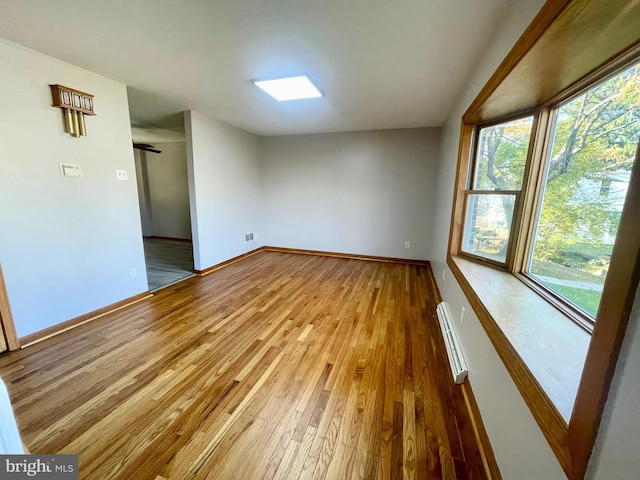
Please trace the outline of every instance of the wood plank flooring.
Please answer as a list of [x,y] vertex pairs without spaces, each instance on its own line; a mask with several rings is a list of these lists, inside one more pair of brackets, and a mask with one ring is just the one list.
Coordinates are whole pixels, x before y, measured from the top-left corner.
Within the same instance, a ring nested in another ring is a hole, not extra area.
[[79,453],[81,479],[343,479],[350,478],[485,479],[484,473],[460,390],[452,382],[436,325],[433,282],[429,267],[268,252],[261,252],[207,276],[189,279],[158,292],[149,300],[17,352],[0,354],[0,374],[7,384],[25,443],[33,453]]
[[194,265],[193,260],[193,250],[191,242],[158,238],[143,237],[146,267],[147,280],[149,291],[154,291],[182,280],[186,278],[194,276],[193,269]]

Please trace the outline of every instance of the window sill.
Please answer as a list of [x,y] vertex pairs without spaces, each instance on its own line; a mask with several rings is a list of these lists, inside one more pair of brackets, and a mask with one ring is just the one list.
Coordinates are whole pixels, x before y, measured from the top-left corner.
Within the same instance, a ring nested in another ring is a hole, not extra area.
[[[541,388],[565,422],[569,422],[575,401],[591,336],[556,308],[511,274],[458,257],[449,257],[449,264],[502,359],[506,363],[516,359],[523,363],[532,378]],[[499,348],[505,338],[511,348]],[[513,350],[519,359],[509,358]],[[507,365],[513,376],[515,371]],[[527,383],[530,379],[520,379]],[[496,331],[496,326],[502,334]]]

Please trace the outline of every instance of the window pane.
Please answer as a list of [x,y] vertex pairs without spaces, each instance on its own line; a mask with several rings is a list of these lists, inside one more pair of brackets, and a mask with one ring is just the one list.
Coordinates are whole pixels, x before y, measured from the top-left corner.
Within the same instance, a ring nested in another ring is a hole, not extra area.
[[520,190],[524,172],[533,121],[533,116],[522,119],[483,128],[479,132],[473,184],[473,190]]
[[546,160],[545,182],[542,203],[538,216],[532,253],[528,271],[542,283],[595,317],[597,313],[634,160],[640,132],[640,65],[636,65],[587,91],[559,108],[556,114],[551,152]]
[[506,259],[509,235],[517,195],[511,194],[469,194],[467,202],[466,224],[464,231],[462,251],[504,263]]

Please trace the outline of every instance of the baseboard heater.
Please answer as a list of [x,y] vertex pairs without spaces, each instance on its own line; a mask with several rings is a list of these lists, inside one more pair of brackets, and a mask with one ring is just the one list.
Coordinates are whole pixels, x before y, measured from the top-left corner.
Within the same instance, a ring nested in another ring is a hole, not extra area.
[[445,302],[441,302],[436,308],[438,318],[442,332],[449,362],[453,376],[455,384],[461,384],[467,376],[468,370],[453,324],[448,308]]

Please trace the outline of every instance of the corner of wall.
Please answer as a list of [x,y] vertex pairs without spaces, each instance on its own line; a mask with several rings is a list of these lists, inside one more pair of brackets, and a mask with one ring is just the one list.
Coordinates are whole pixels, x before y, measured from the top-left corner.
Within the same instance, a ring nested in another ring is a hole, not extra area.
[[[0,89],[11,94],[13,101],[3,103],[0,119],[0,215],[3,221],[0,249],[6,281],[18,335],[22,337],[144,292],[147,287],[135,174],[126,87],[119,83],[8,41],[0,41]],[[48,84],[59,83],[94,94],[97,114],[86,119],[87,136],[74,138],[65,133],[62,115],[58,108],[51,107],[51,94]],[[73,178],[60,176],[59,163],[68,163],[80,166],[83,176]],[[128,181],[116,179],[116,170],[126,170],[131,174]]]

